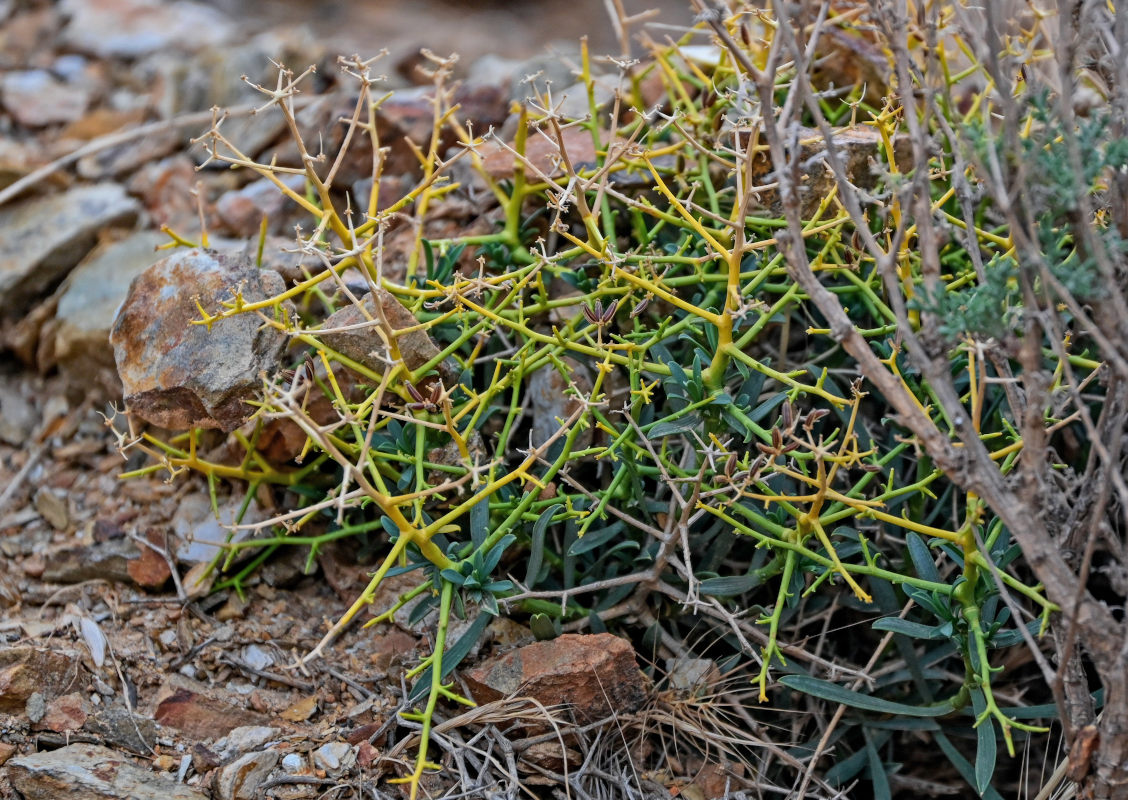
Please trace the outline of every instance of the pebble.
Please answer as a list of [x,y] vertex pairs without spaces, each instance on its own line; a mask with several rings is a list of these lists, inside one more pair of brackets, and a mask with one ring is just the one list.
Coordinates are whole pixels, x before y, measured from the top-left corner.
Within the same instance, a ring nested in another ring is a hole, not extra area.
[[356,754],[354,749],[346,742],[331,742],[323,745],[313,752],[312,757],[314,766],[318,769],[324,770],[328,775],[339,774],[352,766],[355,762]]
[[255,644],[251,644],[244,648],[242,654],[244,663],[256,670],[264,670],[273,665],[275,661],[273,654],[259,645]]
[[223,756],[228,758],[259,749],[277,737],[280,729],[266,726],[243,726],[232,729],[228,734],[213,745],[212,749]]

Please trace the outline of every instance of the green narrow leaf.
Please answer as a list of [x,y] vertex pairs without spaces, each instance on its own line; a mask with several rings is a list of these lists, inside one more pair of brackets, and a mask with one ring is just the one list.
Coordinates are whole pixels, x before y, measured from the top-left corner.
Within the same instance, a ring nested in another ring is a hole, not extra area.
[[873,788],[873,793],[875,800],[891,800],[892,795],[886,772],[879,753],[867,733],[866,738],[866,748],[868,765]]
[[[994,773],[997,755],[997,743],[993,721],[989,718],[983,721],[976,729],[977,737],[977,749],[975,761],[975,787],[981,798],[989,786]],[[973,709],[977,717],[987,708],[986,700],[981,689],[972,690],[971,696]]]
[[544,540],[549,523],[554,515],[563,508],[563,504],[557,503],[546,508],[539,516],[533,527],[525,581],[526,586],[531,588],[534,584],[540,571],[543,562]]
[[911,559],[918,576],[923,580],[935,582],[940,582],[941,578],[934,562],[931,552],[920,536],[913,531],[906,534],[906,541]]
[[624,525],[623,521],[618,521],[604,528],[587,532],[584,536],[577,538],[567,552],[571,556],[577,556],[595,549],[608,541],[623,529]]
[[[445,679],[468,654],[480,638],[493,618],[489,613],[480,613],[474,621],[457,642],[445,650],[442,660],[442,669],[441,678]],[[433,673],[433,667],[428,667],[419,677],[409,693],[409,701],[414,702],[425,696],[430,687]]]
[[700,581],[699,590],[701,594],[710,596],[725,597],[739,595],[756,587],[762,582],[757,575],[742,575],[738,576],[726,576],[710,578]]
[[912,638],[930,640],[937,640],[946,638],[939,627],[925,625],[894,617],[877,619],[872,625],[873,630],[880,630],[903,634]]
[[826,700],[862,710],[885,714],[895,714],[918,717],[938,717],[952,713],[951,705],[946,704],[935,706],[916,706],[890,701],[851,690],[831,682],[804,675],[784,675],[779,682],[786,687]]
[[[942,732],[936,731],[934,736],[941,749],[955,768],[971,787],[975,785],[975,777],[971,765]],[[988,786],[981,796],[986,800],[1003,800],[1001,795],[992,787]]]
[[505,550],[517,539],[513,534],[507,534],[495,544],[485,556],[482,563],[482,579],[491,574],[498,564]]
[[654,424],[647,432],[647,438],[651,440],[670,435],[683,433],[692,430],[700,430],[703,424],[700,416],[695,413],[690,413],[672,421],[660,421]]
[[489,531],[489,497],[484,497],[470,509],[470,529],[472,541],[475,549],[480,548],[488,537]]

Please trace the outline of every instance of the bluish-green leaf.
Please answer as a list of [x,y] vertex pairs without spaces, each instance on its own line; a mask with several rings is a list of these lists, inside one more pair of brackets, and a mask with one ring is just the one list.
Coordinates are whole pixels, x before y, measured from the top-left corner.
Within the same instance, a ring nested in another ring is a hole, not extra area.
[[751,575],[727,576],[709,578],[701,581],[698,586],[700,593],[708,596],[727,597],[741,594],[754,588],[762,583],[758,575],[750,574]]
[[877,619],[872,625],[874,630],[890,631],[908,636],[911,638],[929,640],[940,640],[946,638],[944,634],[939,627],[925,625],[894,617]]
[[[933,735],[937,743],[952,764],[969,785],[975,786],[975,776],[971,765],[951,742],[944,733],[937,731]],[[1002,800],[1001,795],[992,787],[988,786],[981,796],[986,800]]]
[[921,579],[933,582],[941,582],[940,576],[933,559],[932,553],[918,534],[914,532],[907,532],[906,537],[906,542],[914,568]]
[[891,791],[886,772],[879,753],[867,734],[866,739],[866,748],[868,765],[873,789],[874,800],[891,800]]
[[[443,653],[441,679],[445,679],[468,654],[480,638],[493,618],[490,614],[481,613],[459,639]],[[409,693],[409,701],[414,702],[425,696],[430,688],[433,674],[433,667],[428,667],[420,676]]]
[[915,706],[891,701],[861,693],[831,682],[804,675],[784,675],[779,681],[782,685],[815,697],[861,710],[885,714],[895,714],[918,717],[938,717],[952,713],[952,706],[945,704],[938,706]]
[[483,498],[470,509],[470,529],[472,541],[475,548],[479,548],[486,540],[489,534],[489,496]]
[[505,550],[517,539],[513,534],[506,534],[502,539],[497,542],[483,558],[482,577],[490,575],[497,566]]
[[611,539],[623,529],[624,525],[623,521],[618,521],[602,529],[587,531],[585,535],[577,539],[568,551],[568,555],[575,556],[594,550]]
[[690,413],[671,421],[660,421],[651,426],[647,432],[647,439],[656,439],[664,436],[684,433],[691,430],[699,430],[704,426],[701,417],[695,413]]
[[563,504],[557,503],[545,508],[538,517],[533,527],[531,538],[525,582],[526,586],[533,587],[541,568],[543,561],[545,535],[549,524],[556,513],[563,508]]
[[[987,718],[976,728],[977,738],[977,749],[975,761],[975,786],[978,793],[982,796],[990,785],[995,769],[997,754],[997,742],[992,718]],[[977,689],[972,691],[971,696],[973,709],[977,717],[986,710],[987,706],[982,690]]]

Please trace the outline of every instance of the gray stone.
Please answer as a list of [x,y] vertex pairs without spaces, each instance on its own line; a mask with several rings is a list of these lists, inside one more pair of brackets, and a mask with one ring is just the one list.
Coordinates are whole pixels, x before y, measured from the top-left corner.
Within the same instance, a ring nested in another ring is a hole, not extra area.
[[[241,503],[234,502],[219,506],[220,517],[217,519],[211,507],[210,499],[206,493],[188,494],[178,505],[172,521],[172,526],[178,540],[176,551],[178,562],[191,564],[210,563],[223,549],[223,543],[227,541],[237,542],[245,539],[252,534],[246,529],[232,530]],[[264,517],[256,504],[250,504],[241,520],[244,524],[261,521]],[[186,590],[191,591],[191,587],[185,586]]]
[[61,10],[71,18],[62,33],[62,40],[74,49],[103,58],[134,58],[147,54],[170,49],[190,51],[221,44],[232,37],[235,27],[220,11],[196,2],[161,2],[157,0],[64,0]]
[[280,730],[271,726],[240,726],[232,730],[224,737],[216,742],[211,748],[225,758],[231,758],[261,748],[278,736]]
[[113,349],[108,338],[115,314],[126,297],[132,280],[164,255],[154,248],[169,241],[166,235],[152,230],[135,234],[127,238],[96,250],[73,270],[59,299],[56,315],[55,340],[55,356],[61,370],[72,385],[89,385],[94,382],[120,393],[121,387],[114,364]]
[[324,744],[312,753],[312,758],[314,766],[330,775],[338,775],[349,769],[356,761],[356,752],[347,742],[339,741]]
[[207,800],[205,795],[156,773],[135,766],[123,756],[108,748],[89,744],[75,744],[52,751],[36,753],[11,759],[6,765],[11,785],[27,800],[57,800],[64,797],[68,800],[180,800]]
[[28,303],[51,288],[90,250],[100,229],[110,224],[131,222],[138,216],[139,204],[127,195],[121,186],[106,183],[76,188],[62,194],[29,200],[0,211],[0,230],[5,231],[0,242],[0,314],[19,316]]
[[289,774],[297,774],[302,772],[305,768],[305,760],[300,754],[294,753],[290,753],[282,758],[281,765],[283,770]]
[[130,711],[122,705],[112,704],[95,710],[83,726],[86,731],[100,738],[106,743],[142,755],[149,754],[151,747],[157,742],[158,730],[153,720]]
[[45,582],[70,584],[93,580],[102,580],[121,583],[130,583],[129,563],[138,558],[140,554],[137,546],[131,539],[119,538],[100,542],[61,549],[49,554],[42,577]]
[[127,406],[138,418],[174,431],[195,427],[210,427],[231,431],[247,420],[255,411],[246,401],[254,398],[264,374],[272,374],[278,370],[287,341],[286,334],[262,324],[262,320],[252,312],[216,321],[209,327],[195,324],[201,317],[197,303],[213,315],[223,310],[221,303],[234,299],[233,288],[239,285],[244,302],[255,302],[283,292],[284,280],[274,271],[256,269],[246,256],[199,249],[180,251],[153,265],[134,280],[114,322],[111,336],[118,372],[122,380]]
[[277,764],[280,757],[278,753],[273,751],[264,751],[245,755],[218,770],[214,780],[214,791],[218,800],[253,800],[259,787]]
[[46,713],[47,709],[47,704],[43,694],[36,692],[29,697],[25,706],[25,713],[29,721],[34,724],[40,722]]
[[669,687],[676,692],[697,695],[701,695],[712,687],[720,677],[719,669],[713,661],[709,659],[676,658],[666,660],[666,668]]
[[82,116],[90,102],[90,92],[82,87],[63,83],[45,70],[10,71],[0,79],[0,96],[7,111],[22,125],[29,127],[38,127],[61,123],[71,122]]
[[0,440],[11,445],[21,445],[34,433],[38,423],[38,418],[34,407],[21,393],[16,380],[6,380],[0,383]]

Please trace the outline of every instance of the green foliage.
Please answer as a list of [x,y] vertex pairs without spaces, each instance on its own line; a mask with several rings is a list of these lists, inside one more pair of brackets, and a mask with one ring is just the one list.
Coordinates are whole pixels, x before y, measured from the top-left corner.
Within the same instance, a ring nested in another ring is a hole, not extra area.
[[[477,147],[444,102],[445,66],[438,69],[435,131],[453,125],[505,222],[494,234],[432,237],[427,214],[458,190],[433,151],[417,186],[404,200],[352,227],[337,216],[333,188],[311,174],[311,212],[331,254],[329,269],[295,288],[344,302],[331,281],[350,271],[394,294],[443,351],[423,364],[409,363],[397,344],[410,333],[378,319],[385,364],[359,364],[328,346],[313,318],[263,317],[294,336],[296,361],[310,355],[320,370],[265,383],[257,430],[236,467],[204,461],[191,443],[151,441],[166,466],[227,478],[299,488],[300,513],[264,526],[258,539],[230,544],[224,570],[248,553],[288,546],[316,548],[339,536],[386,534],[371,584],[313,654],[314,658],[371,600],[388,575],[412,574],[419,581],[375,622],[414,602],[411,620],[435,619],[436,648],[411,674],[423,729],[412,793],[425,769],[430,720],[439,701],[467,702],[442,682],[500,614],[526,622],[539,640],[573,629],[613,629],[646,643],[658,626],[680,641],[696,623],[709,626],[711,652],[751,671],[760,695],[791,714],[813,698],[851,709],[836,733],[838,761],[826,778],[843,785],[865,774],[876,795],[889,795],[890,755],[912,735],[927,733],[981,796],[992,797],[997,748],[1045,731],[996,701],[994,652],[1042,632],[1054,607],[1028,579],[1009,533],[977,498],[954,487],[898,426],[886,401],[855,377],[856,367],[786,268],[777,237],[782,221],[736,194],[736,172],[752,160],[756,137],[728,120],[743,118],[744,79],[730,57],[702,66],[666,46],[648,67],[663,83],[676,126],[626,114],[609,133],[597,114],[576,124],[593,138],[597,165],[577,171],[567,159],[552,176],[531,170],[524,156],[529,135],[564,144],[561,119],[524,109],[518,125],[512,178],[498,180],[478,163]],[[925,297],[920,262],[907,248],[896,268],[915,309],[938,315],[955,350],[950,367],[983,442],[1006,474],[1012,469],[1023,442],[1003,410],[1003,381],[979,354],[977,343],[1016,336],[1022,327],[1021,270],[1028,269],[1005,231],[975,229],[984,275],[955,239],[945,249],[941,292]],[[1082,297],[1097,288],[1095,269],[1069,227],[1078,185],[1095,194],[1108,171],[1123,167],[1128,150],[1097,116],[1078,135],[1091,157],[1077,176],[1057,143],[1049,103],[1031,103],[1030,171],[1045,178],[1029,207],[1048,272]],[[900,358],[883,277],[867,267],[848,213],[835,203],[836,186],[803,222],[807,253],[859,332],[930,418],[951,432],[928,384]],[[826,617],[866,621],[844,652],[852,685],[819,675],[827,662],[787,643],[821,635]],[[254,441],[270,419],[296,423],[308,439],[301,463],[263,465]],[[378,236],[396,213],[417,213],[415,249],[403,275],[382,273]],[[361,80],[356,137],[379,149],[366,63],[347,62]],[[873,194],[893,197],[904,186],[889,143],[869,154],[882,167]],[[904,122],[888,107],[865,120],[892,142]],[[206,312],[206,319],[280,308],[286,297]],[[450,614],[477,617],[457,643],[445,640]],[[302,391],[334,408],[329,421],[312,419]],[[969,126],[969,140],[985,158],[995,134]],[[545,441],[531,441],[532,432],[554,416],[558,429]],[[1018,599],[1032,620],[1015,620],[1002,591]],[[228,154],[221,159],[269,175],[272,168]],[[532,388],[545,374],[554,381],[548,404]],[[798,750],[808,756],[822,733],[812,725]],[[900,663],[871,682],[863,665]],[[945,197],[947,172],[937,168],[933,194]],[[1107,248],[1124,249],[1112,230],[1098,228]],[[1079,357],[1072,366],[1087,374],[1098,365]],[[857,109],[843,104],[834,115],[844,120]]]

